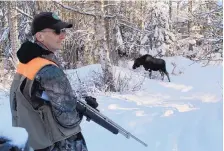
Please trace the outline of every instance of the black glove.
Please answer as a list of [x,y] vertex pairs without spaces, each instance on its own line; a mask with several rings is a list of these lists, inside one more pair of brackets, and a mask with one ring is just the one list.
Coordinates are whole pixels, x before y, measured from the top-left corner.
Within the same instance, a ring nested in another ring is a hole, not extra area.
[[85,96],[85,98],[84,96],[85,100],[89,106],[90,105],[92,108],[96,109],[98,106],[98,102],[97,104],[96,98],[89,96]]

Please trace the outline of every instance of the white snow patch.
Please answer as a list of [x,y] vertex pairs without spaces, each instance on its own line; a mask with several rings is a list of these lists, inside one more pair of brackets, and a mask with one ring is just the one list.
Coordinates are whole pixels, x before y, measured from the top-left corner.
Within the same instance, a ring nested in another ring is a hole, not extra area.
[[166,117],[170,116],[175,113],[174,112],[173,110],[168,110],[161,116]]
[[178,90],[180,90],[182,92],[187,92],[193,89],[193,87],[191,86],[187,86],[182,84],[168,83],[163,82],[159,82],[159,84],[165,87],[172,88]]

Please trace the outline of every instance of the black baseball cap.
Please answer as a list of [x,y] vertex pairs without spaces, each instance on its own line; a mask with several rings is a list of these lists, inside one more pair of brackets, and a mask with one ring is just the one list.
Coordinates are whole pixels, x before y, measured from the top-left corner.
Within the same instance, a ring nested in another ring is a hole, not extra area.
[[58,17],[58,15],[52,12],[42,12],[34,16],[33,23],[32,21],[31,29],[32,35],[34,35],[38,32],[46,28],[54,29],[55,30],[59,30],[65,28],[71,28],[73,25],[63,21]]

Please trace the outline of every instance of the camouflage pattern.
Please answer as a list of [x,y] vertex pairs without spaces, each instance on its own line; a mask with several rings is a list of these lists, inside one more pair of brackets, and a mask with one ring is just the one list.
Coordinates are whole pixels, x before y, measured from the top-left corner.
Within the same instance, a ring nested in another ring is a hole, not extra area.
[[[80,123],[82,119],[82,115],[81,115],[77,112],[75,108],[76,106],[76,102],[75,100],[77,99],[67,78],[61,67],[59,62],[56,57],[52,52],[51,54],[43,56],[42,57],[51,61],[52,61],[58,65],[58,67],[57,67],[53,65],[49,65],[40,70],[37,74],[35,79],[37,85],[41,86],[36,88],[44,89],[51,101],[52,111],[57,121],[61,126],[69,128],[70,127],[78,126]],[[71,137],[56,143],[54,145],[47,148],[42,151],[88,151],[86,145],[84,138],[83,138],[81,134],[81,138],[77,138],[77,136],[73,136]],[[36,92],[34,91],[40,91],[37,89],[33,89],[34,93]]]
[[86,146],[84,142],[84,140],[75,140],[75,142],[72,138],[68,138],[70,139],[67,139],[63,141],[61,141],[55,144],[55,145],[51,151],[88,151]]

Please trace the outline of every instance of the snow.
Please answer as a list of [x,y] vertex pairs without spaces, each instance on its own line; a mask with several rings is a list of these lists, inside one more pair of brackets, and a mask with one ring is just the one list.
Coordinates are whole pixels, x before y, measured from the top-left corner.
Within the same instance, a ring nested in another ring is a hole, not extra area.
[[0,138],[4,138],[11,141],[8,142],[9,145],[16,146],[20,148],[26,147],[25,146],[25,145],[28,139],[28,135],[27,131],[23,128],[19,127],[12,127],[10,107],[9,104],[9,97],[4,93],[0,92],[0,120],[1,118],[0,127]]
[[2,33],[0,38],[0,42],[4,41],[8,36],[9,32],[9,28],[5,28],[3,33]]
[[[134,61],[127,62],[127,67],[113,67],[113,71],[117,73],[115,79],[121,78],[128,79],[128,88],[121,92],[104,92],[94,91],[88,92],[98,99],[99,109],[102,113],[134,135],[149,145],[147,148],[142,145],[131,138],[127,140],[122,134],[115,135],[104,129],[93,122],[88,122],[84,119],[81,125],[89,150],[105,151],[105,147],[107,151],[119,151],[123,150],[134,151],[138,150],[143,151],[211,151],[222,151],[222,137],[223,132],[222,128],[223,118],[222,114],[223,104],[223,72],[223,65],[210,65],[203,67],[199,64],[182,57],[170,57],[165,58],[168,72],[170,73],[171,82],[169,83],[166,76],[162,82],[160,74],[153,72],[153,79],[148,79],[148,73],[141,68],[134,70],[130,69]],[[86,66],[75,70],[67,70],[66,72],[75,90],[81,84],[78,84],[77,75],[83,83],[90,87],[94,86],[91,82],[94,71],[100,74],[102,73],[101,66],[98,64]],[[9,107],[9,97],[2,92],[0,95],[0,113],[1,119],[0,134],[10,132],[11,118]],[[132,86],[142,81],[138,79],[144,79],[141,87],[136,91],[130,91]],[[19,133],[13,137],[26,140],[27,136]],[[173,62],[177,65],[174,71],[173,70]],[[101,138],[100,140],[95,138]]]
[[27,131],[23,128],[17,127],[4,127],[6,128],[1,128],[0,134],[1,138],[5,138],[9,140],[12,140],[8,142],[9,145],[16,146],[20,148],[24,148],[26,143],[28,139],[28,135]]

